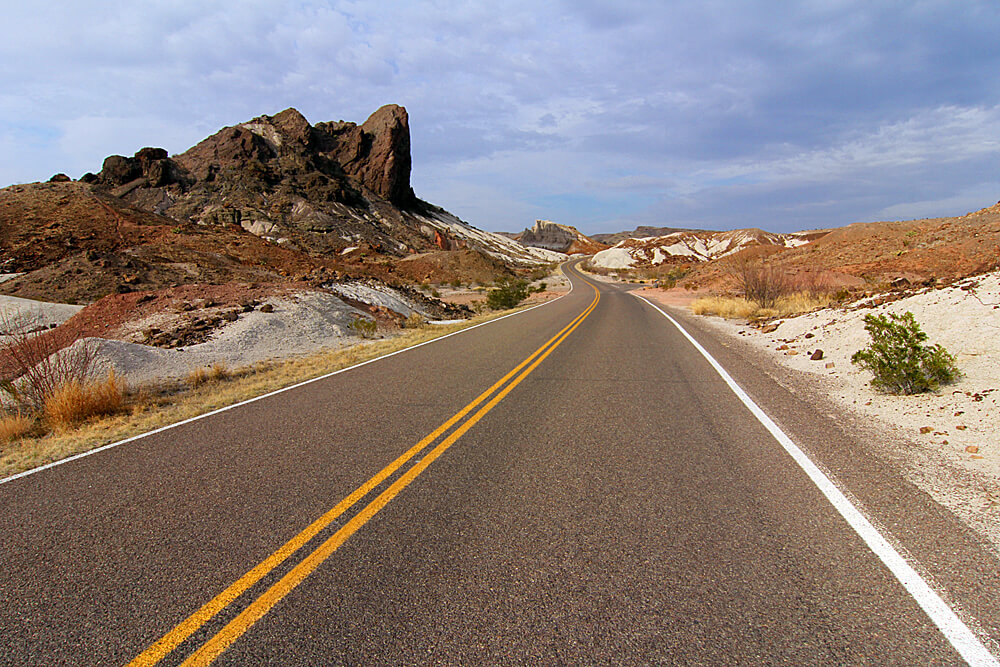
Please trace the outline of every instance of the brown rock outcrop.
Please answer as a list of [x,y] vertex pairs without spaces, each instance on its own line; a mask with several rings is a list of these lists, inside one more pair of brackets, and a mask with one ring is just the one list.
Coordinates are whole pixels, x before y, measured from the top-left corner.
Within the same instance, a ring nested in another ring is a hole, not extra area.
[[360,126],[350,122],[321,123],[316,126],[316,131],[325,135],[321,139],[327,154],[338,162],[346,173],[356,178],[363,186],[400,207],[407,207],[413,203],[414,195],[410,185],[411,160],[408,115],[404,107],[393,104],[383,106],[374,113]]

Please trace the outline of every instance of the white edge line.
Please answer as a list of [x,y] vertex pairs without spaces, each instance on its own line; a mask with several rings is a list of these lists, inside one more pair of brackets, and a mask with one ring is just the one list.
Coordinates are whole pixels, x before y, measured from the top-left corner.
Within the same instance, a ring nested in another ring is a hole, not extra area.
[[1,485],[86,457],[190,423],[203,419],[295,389],[326,379],[331,377],[444,339],[456,335],[524,313],[555,302],[572,293],[574,286],[570,280],[571,289],[564,295],[529,308],[484,322],[408,347],[313,378],[202,414],[115,442],[111,443],[15,474],[0,480]]
[[661,308],[644,297],[634,294],[632,295],[645,302],[666,317],[713,367],[731,389],[758,420],[782,446],[847,522],[906,589],[968,664],[975,666],[998,666],[1000,663],[970,629],[861,512],[847,498],[835,485],[740,387],[717,360],[673,318]]

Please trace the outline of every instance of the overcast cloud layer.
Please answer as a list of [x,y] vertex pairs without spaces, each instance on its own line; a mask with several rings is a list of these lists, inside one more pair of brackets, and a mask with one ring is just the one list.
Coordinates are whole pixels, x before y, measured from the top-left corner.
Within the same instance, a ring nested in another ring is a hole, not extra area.
[[418,195],[485,229],[520,230],[537,218],[554,219],[593,233],[647,224],[722,229],[751,226],[780,231],[845,225],[852,222],[962,214],[1000,200],[1000,7],[994,0],[884,2],[841,0],[798,2],[721,1],[414,2],[138,1],[93,3],[5,2],[0,50],[0,185],[99,170],[104,157],[154,145],[178,154],[220,128],[294,105],[312,122],[343,119],[360,122],[383,103],[399,103],[409,110],[414,156],[412,182]]

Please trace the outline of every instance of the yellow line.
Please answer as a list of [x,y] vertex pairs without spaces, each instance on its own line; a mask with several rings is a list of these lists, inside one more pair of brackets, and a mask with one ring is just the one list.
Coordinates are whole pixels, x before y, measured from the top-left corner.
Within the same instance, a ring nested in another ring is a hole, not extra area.
[[198,667],[208,665],[337,550],[340,546],[384,507],[454,443],[494,407],[527,376],[555,349],[560,345],[597,305],[600,297],[598,292],[593,303],[562,336],[515,379],[464,423],[353,518],[258,598],[186,660],[182,663],[181,667]]
[[593,310],[599,300],[599,294],[595,288],[595,301],[583,312],[529,356],[466,406],[328,511],[260,563],[170,631],[129,663],[127,667],[147,667],[157,664],[190,636],[247,590],[277,567],[371,491],[459,421],[550,346],[555,347]]

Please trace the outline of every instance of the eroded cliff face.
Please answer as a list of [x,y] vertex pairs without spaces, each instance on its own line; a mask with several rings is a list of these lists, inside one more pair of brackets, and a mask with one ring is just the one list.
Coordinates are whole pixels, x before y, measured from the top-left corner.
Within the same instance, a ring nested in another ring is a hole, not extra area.
[[407,207],[413,203],[414,197],[410,184],[411,161],[408,116],[404,108],[397,105],[386,105],[377,110],[360,127],[352,123],[318,124],[315,129],[327,141],[332,140],[332,156],[343,167],[344,171],[368,189],[398,206]]

